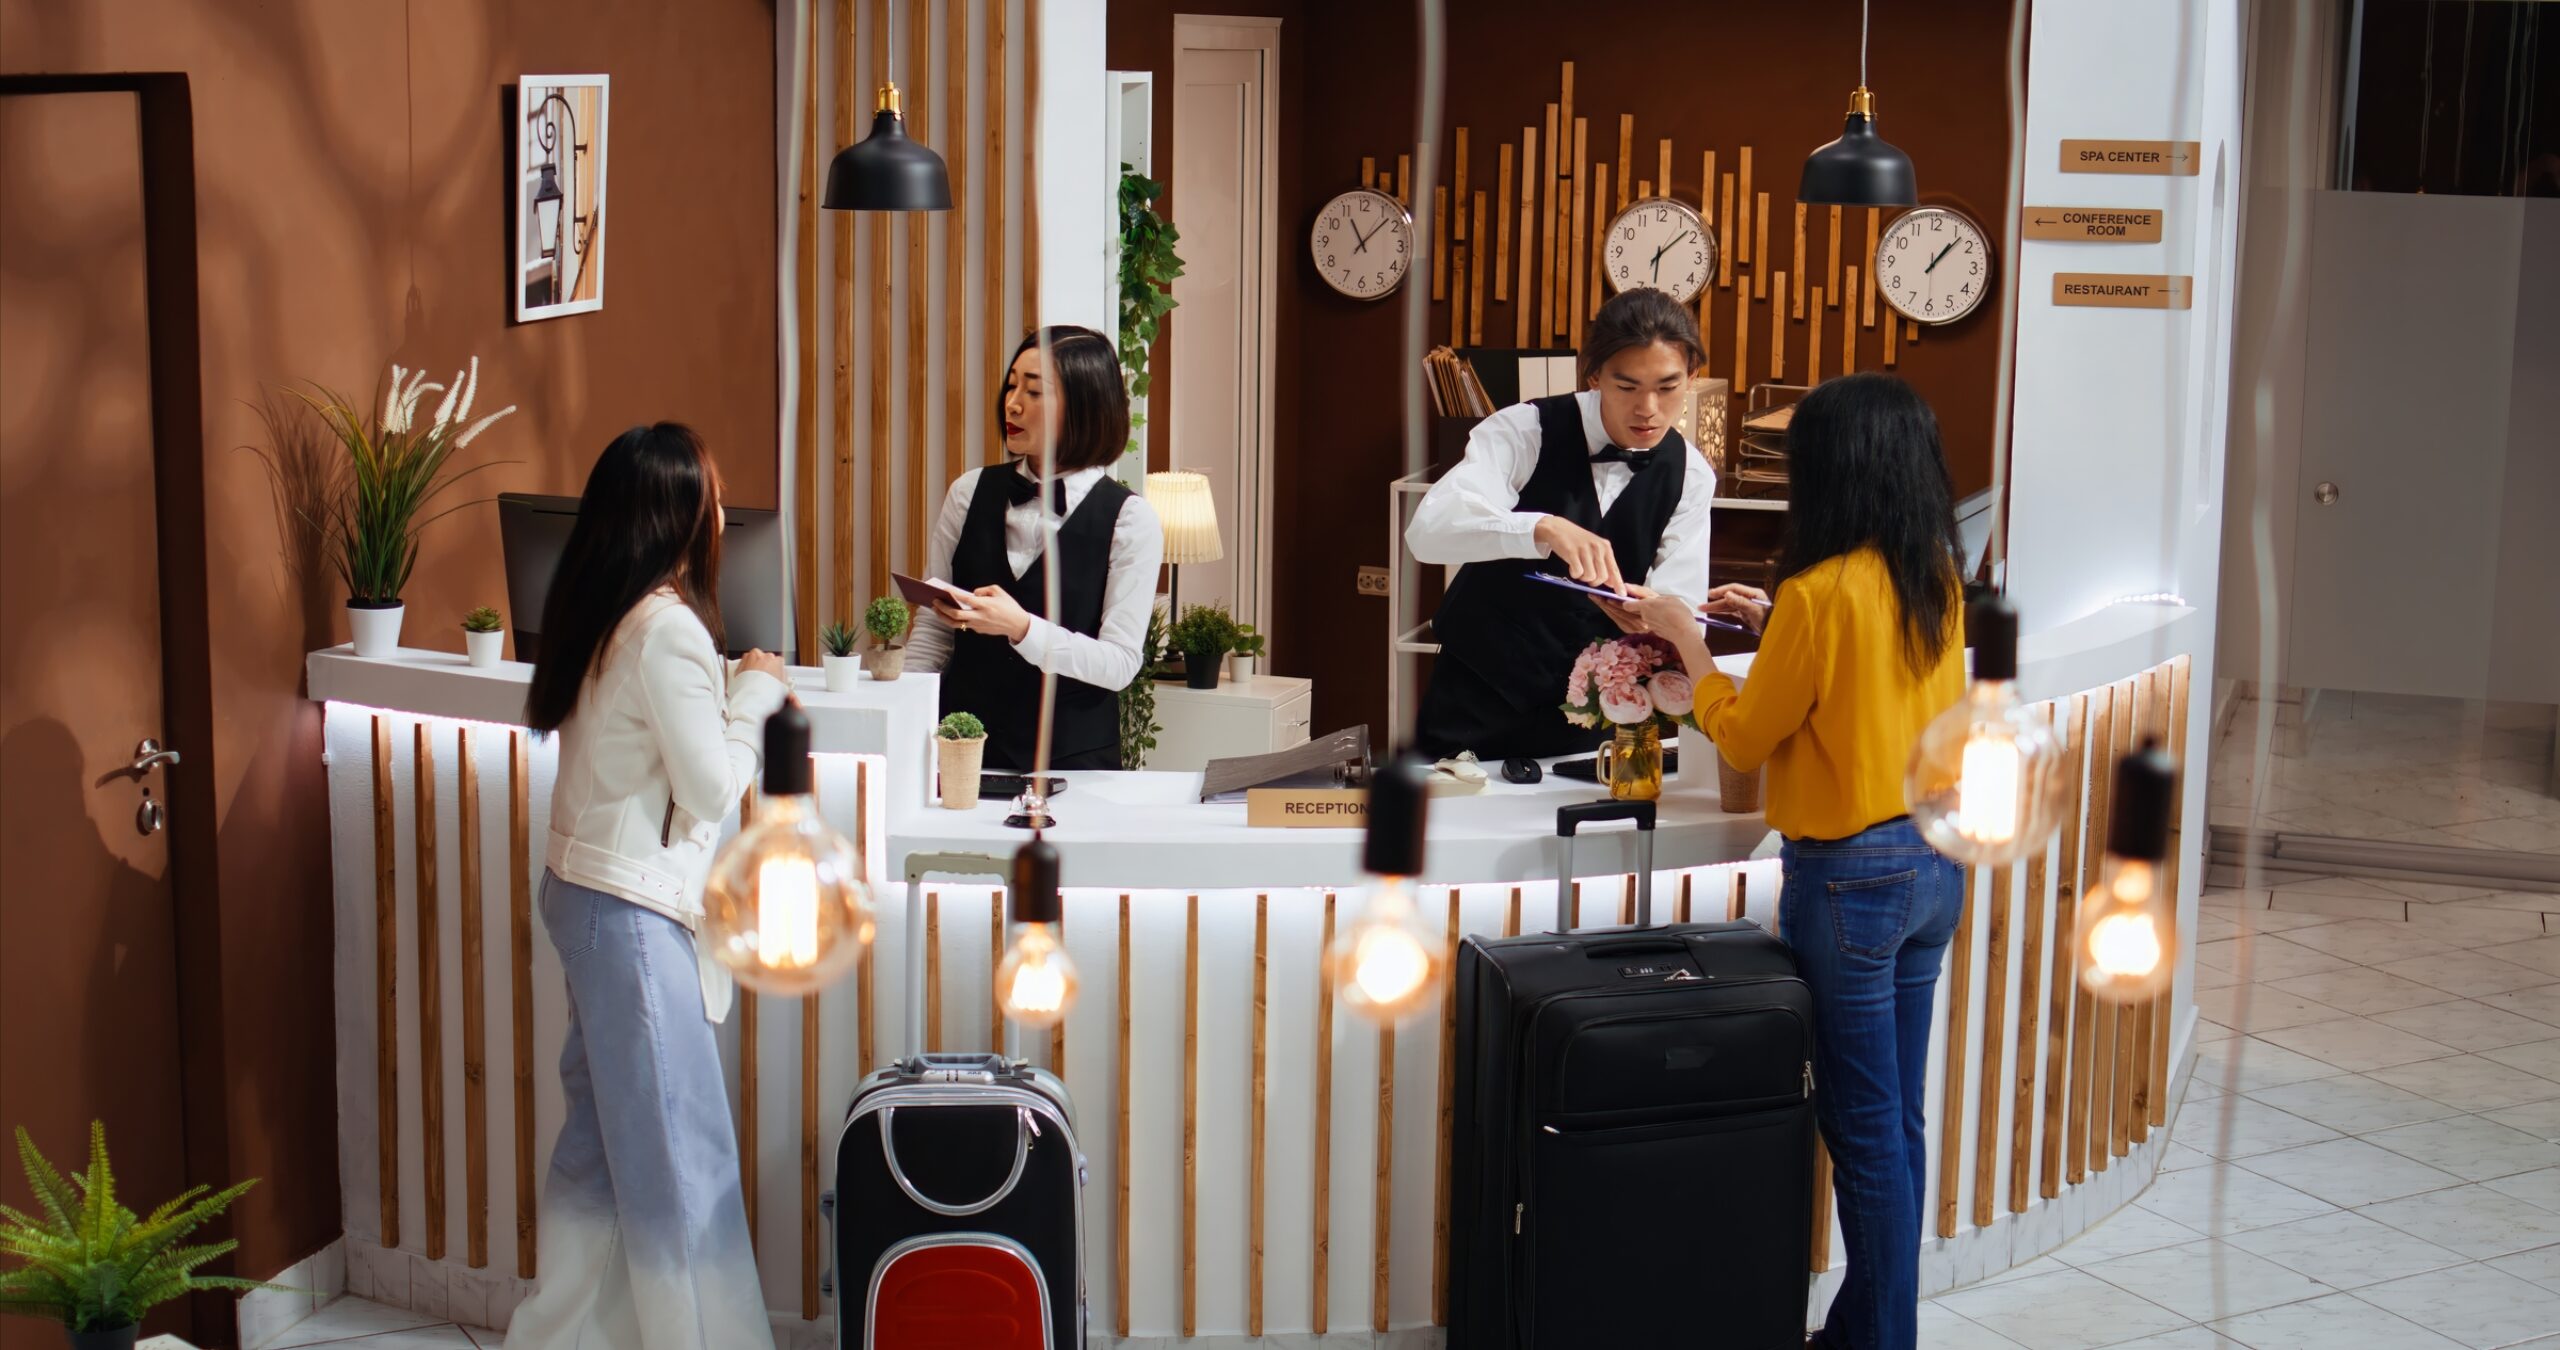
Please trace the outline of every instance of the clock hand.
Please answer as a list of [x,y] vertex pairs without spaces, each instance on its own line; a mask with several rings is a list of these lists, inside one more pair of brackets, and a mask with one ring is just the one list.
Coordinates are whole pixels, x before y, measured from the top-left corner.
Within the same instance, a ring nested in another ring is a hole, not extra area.
[[1954,241],[1951,241],[1941,249],[1923,269],[1924,275],[1933,270],[1937,263],[1945,257],[1955,246]]
[[1355,232],[1357,240],[1354,252],[1359,253],[1365,252],[1366,241],[1384,228],[1387,221],[1383,218],[1366,233],[1358,233],[1355,225]]

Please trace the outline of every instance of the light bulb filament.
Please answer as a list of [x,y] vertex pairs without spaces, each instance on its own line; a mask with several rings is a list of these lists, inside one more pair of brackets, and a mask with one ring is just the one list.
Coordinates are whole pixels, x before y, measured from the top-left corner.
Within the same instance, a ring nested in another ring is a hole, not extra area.
[[819,887],[815,860],[803,854],[785,853],[762,858],[758,872],[758,959],[766,966],[799,970],[816,964],[820,950]]
[[1366,1000],[1377,1005],[1394,1005],[1412,996],[1427,978],[1431,964],[1429,956],[1415,938],[1399,926],[1383,925],[1370,928],[1359,937],[1356,950],[1353,980]]
[[2096,968],[2109,977],[2136,979],[2149,977],[2159,967],[2164,949],[2155,925],[2147,913],[2136,912],[2109,916],[2094,924],[2088,944],[2088,954]]
[[1986,844],[2005,844],[2017,837],[2022,767],[2016,743],[2005,737],[1978,735],[1968,739],[1963,748],[1957,791],[1956,814],[1963,832]]

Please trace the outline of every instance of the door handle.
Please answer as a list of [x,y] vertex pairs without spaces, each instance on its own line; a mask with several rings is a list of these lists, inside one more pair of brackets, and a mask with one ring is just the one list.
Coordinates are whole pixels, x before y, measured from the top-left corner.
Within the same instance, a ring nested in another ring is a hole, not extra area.
[[156,740],[147,738],[137,744],[135,758],[125,771],[134,777],[140,778],[154,768],[164,765],[175,765],[181,762],[181,755],[173,750],[163,748]]

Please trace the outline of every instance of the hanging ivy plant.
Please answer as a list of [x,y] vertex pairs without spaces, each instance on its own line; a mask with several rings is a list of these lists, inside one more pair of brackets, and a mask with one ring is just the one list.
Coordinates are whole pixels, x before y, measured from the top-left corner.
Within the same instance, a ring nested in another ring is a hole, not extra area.
[[[1179,237],[1177,229],[1154,208],[1165,188],[1124,163],[1119,188],[1120,255],[1118,352],[1132,401],[1147,398],[1151,380],[1146,363],[1160,330],[1162,316],[1177,306],[1169,287],[1183,272],[1183,264],[1174,247]],[[1132,415],[1128,454],[1140,451],[1143,415]]]

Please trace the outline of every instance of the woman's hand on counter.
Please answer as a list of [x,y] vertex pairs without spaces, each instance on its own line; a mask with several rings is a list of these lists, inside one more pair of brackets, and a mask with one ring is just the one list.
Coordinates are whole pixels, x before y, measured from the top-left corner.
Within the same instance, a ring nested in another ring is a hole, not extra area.
[[751,650],[741,657],[738,664],[740,673],[760,673],[773,677],[788,687],[790,682],[782,659],[778,655],[760,650]]
[[936,611],[957,630],[993,635],[1018,644],[1030,629],[1030,615],[999,586],[982,586],[972,593],[969,605],[964,609],[954,605],[936,604]]

